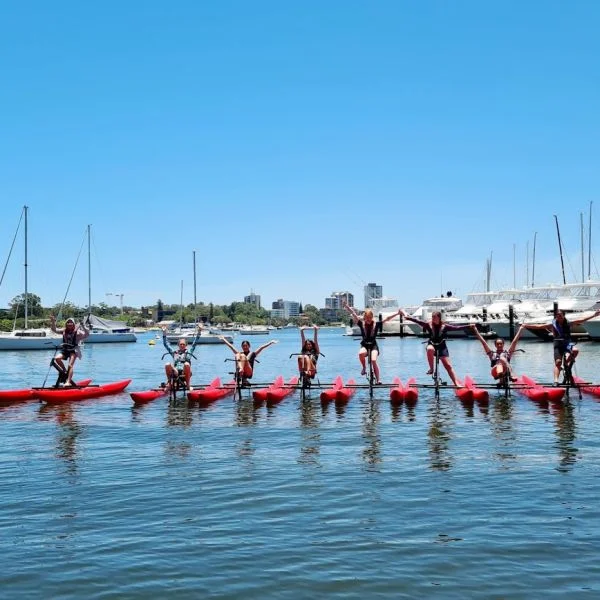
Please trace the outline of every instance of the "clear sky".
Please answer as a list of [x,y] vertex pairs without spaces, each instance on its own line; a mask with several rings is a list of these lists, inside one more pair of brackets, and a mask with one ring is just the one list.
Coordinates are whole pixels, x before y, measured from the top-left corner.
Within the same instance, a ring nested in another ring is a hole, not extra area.
[[[178,303],[183,279],[185,303],[193,300],[192,254],[196,251],[198,300],[222,304],[241,299],[253,289],[268,308],[277,297],[321,306],[332,291],[351,290],[362,307],[362,285],[374,281],[407,306],[450,289],[459,296],[484,289],[486,259],[492,254],[492,288],[527,284],[527,247],[532,260],[533,238],[537,231],[535,284],[563,281],[554,218],[559,217],[567,280],[581,279],[581,213],[586,246],[590,201],[592,208],[592,277],[598,278],[600,142],[600,3],[593,1],[349,1],[136,1],[124,2],[4,2],[0,13],[0,261],[4,266],[23,204],[29,206],[29,289],[50,306],[64,297],[88,224],[92,225],[92,301],[119,303],[106,293],[124,294],[124,304]],[[23,250],[20,238],[0,290],[1,307],[23,291]],[[78,304],[87,304],[87,258],[81,257],[68,298]]]

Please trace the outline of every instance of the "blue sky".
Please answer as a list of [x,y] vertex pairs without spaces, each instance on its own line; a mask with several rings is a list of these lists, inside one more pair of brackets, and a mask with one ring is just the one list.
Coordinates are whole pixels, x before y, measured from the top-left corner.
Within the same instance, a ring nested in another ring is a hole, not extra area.
[[[361,299],[364,282],[376,282],[407,306],[450,289],[461,297],[484,288],[486,257],[493,256],[492,288],[513,285],[513,251],[517,286],[525,286],[527,245],[531,259],[534,235],[537,231],[535,283],[562,282],[554,215],[559,217],[568,281],[581,278],[580,213],[584,214],[586,244],[590,202],[595,202],[592,214],[592,276],[598,277],[600,139],[599,4],[595,2],[405,2],[399,1],[183,2],[3,3],[0,21],[0,187],[4,218],[0,224],[0,261],[5,262],[23,204],[29,206],[29,287],[47,306],[62,300],[88,224],[92,225],[92,300],[118,303],[106,293],[124,293],[124,303],[137,306],[157,301],[178,303],[183,279],[185,302],[193,301],[192,252],[196,251],[198,300],[220,304],[240,300],[253,289],[268,307],[277,297],[321,306],[332,290],[349,290]],[[23,252],[20,240],[0,290],[0,306],[23,291]],[[81,258],[68,299],[82,305],[87,303],[86,258]]]

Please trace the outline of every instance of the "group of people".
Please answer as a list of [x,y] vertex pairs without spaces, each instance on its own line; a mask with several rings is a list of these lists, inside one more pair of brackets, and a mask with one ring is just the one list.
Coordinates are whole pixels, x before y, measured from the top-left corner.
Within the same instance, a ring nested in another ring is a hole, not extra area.
[[361,366],[363,376],[366,372],[366,358],[369,353],[376,385],[380,383],[380,370],[377,362],[380,353],[376,338],[384,323],[398,316],[419,325],[428,337],[426,351],[428,366],[427,375],[434,375],[434,361],[436,354],[455,386],[462,387],[461,381],[457,378],[450,360],[449,352],[446,342],[447,332],[470,329],[481,343],[491,365],[491,376],[496,380],[507,378],[513,382],[517,379],[513,374],[510,362],[521,336],[526,329],[548,330],[553,336],[554,358],[553,381],[555,385],[559,385],[560,374],[563,368],[563,364],[570,368],[578,355],[579,350],[571,338],[571,326],[580,324],[600,315],[600,309],[585,318],[568,321],[563,310],[558,310],[553,320],[546,324],[521,324],[509,347],[505,350],[505,341],[498,337],[494,343],[494,348],[490,347],[474,324],[455,325],[444,322],[440,311],[433,312],[430,320],[426,321],[409,315],[402,309],[375,323],[372,309],[366,309],[361,318],[352,307],[344,304],[344,308],[348,311],[361,331],[361,345],[358,356]]
[[[376,386],[381,383],[378,359],[380,352],[376,337],[382,332],[383,324],[397,316],[420,325],[427,336],[426,356],[428,364],[427,375],[434,375],[434,362],[436,354],[456,388],[463,385],[454,372],[446,342],[447,332],[470,329],[480,342],[486,355],[490,359],[491,375],[496,381],[507,377],[510,381],[516,381],[510,362],[516,350],[517,344],[525,329],[548,330],[553,336],[554,361],[553,378],[554,384],[558,385],[563,364],[570,368],[580,351],[572,340],[571,327],[600,315],[600,309],[586,317],[568,321],[563,310],[558,310],[553,320],[546,324],[522,324],[507,350],[503,339],[497,338],[492,349],[474,324],[455,325],[444,322],[440,311],[432,313],[431,319],[427,321],[411,316],[401,309],[385,318],[376,321],[372,310],[368,307],[361,316],[348,304],[343,305],[360,329],[361,338],[358,356],[362,375],[366,375],[367,357],[370,361]],[[59,371],[58,385],[74,385],[73,372],[76,359],[81,357],[80,344],[89,336],[90,330],[83,322],[76,324],[72,318],[66,319],[64,328],[56,328],[56,318],[51,315],[51,330],[62,336],[62,343],[51,364]],[[199,324],[190,348],[185,338],[181,338],[175,348],[167,341],[167,328],[163,327],[163,344],[172,359],[164,365],[168,385],[181,376],[187,389],[191,390],[191,360],[201,334],[201,328]],[[253,375],[257,355],[278,341],[271,340],[252,351],[249,340],[243,340],[239,350],[222,335],[219,339],[233,352],[239,384],[247,388]],[[297,359],[299,373],[311,379],[316,376],[318,359],[320,354],[317,326],[304,326],[300,328],[301,340],[301,350]],[[313,329],[313,339],[305,338],[306,329]]]

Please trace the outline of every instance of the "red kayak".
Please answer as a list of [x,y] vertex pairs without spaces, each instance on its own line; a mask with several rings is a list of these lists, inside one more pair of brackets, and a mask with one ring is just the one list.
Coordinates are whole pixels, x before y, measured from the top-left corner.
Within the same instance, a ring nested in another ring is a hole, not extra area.
[[95,398],[119,393],[125,389],[131,381],[131,379],[124,380],[95,386],[91,385],[84,387],[45,388],[35,390],[37,398],[49,404],[58,404],[71,401],[77,401],[91,398]]
[[338,390],[343,389],[343,378],[338,375],[334,381],[332,387],[328,389],[323,390],[320,395],[321,402],[325,403],[327,402],[334,401]]
[[286,385],[272,390],[267,390],[266,397],[267,404],[271,405],[276,404],[280,402],[286,397],[296,391],[299,378],[298,376],[292,376]]
[[278,388],[282,388],[285,384],[284,378],[281,374],[274,381],[271,385],[266,388],[256,390],[252,392],[252,396],[255,402],[259,402],[267,400],[267,393],[277,390]]
[[144,404],[152,401],[160,397],[167,395],[168,391],[166,387],[159,388],[145,391],[137,392],[131,392],[130,396],[134,403],[135,404]]
[[468,374],[464,380],[464,384],[467,389],[471,390],[473,400],[480,403],[485,403],[489,401],[489,393],[487,389],[478,388],[472,378]]
[[399,377],[394,377],[393,383],[396,387],[390,389],[390,400],[392,404],[400,404],[404,401],[407,405],[414,404],[418,398],[418,389],[415,387],[411,387],[411,385],[416,383],[416,379],[414,377],[409,379],[405,386]]
[[235,391],[235,380],[232,380],[223,386],[219,377],[217,377],[203,389],[190,391],[188,394],[188,400],[205,404],[214,402],[231,394]]
[[[37,399],[37,389],[33,388],[25,388],[27,389],[11,390],[0,390],[0,403],[22,402],[30,400]],[[85,379],[76,383],[76,385],[81,387],[89,385],[93,379]]]
[[355,379],[351,379],[347,381],[346,386],[339,389],[336,392],[335,400],[336,404],[346,404],[356,391],[356,388],[350,387],[355,385]]
[[543,386],[537,383],[532,379],[523,374],[517,379],[517,383],[528,387],[517,388],[519,392],[532,400],[539,402],[551,402],[561,400],[565,394],[565,389],[560,387]]

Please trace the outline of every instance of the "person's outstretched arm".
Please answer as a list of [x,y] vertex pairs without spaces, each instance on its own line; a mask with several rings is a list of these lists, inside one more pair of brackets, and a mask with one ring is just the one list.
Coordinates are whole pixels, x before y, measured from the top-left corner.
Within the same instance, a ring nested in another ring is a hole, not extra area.
[[522,335],[526,328],[524,325],[521,325],[511,343],[507,352],[509,357],[513,354],[516,349],[516,347],[521,336]]
[[576,325],[578,325],[584,322],[596,317],[600,315],[600,310],[596,310],[593,314],[587,317],[571,321],[571,324]]
[[277,343],[279,341],[277,340],[270,340],[270,341],[264,344],[258,348],[255,352],[255,356],[256,356],[265,349],[272,345]]
[[492,352],[490,348],[475,324],[470,324],[470,326],[475,335],[480,342],[487,356],[490,352]]
[[318,329],[319,329],[317,325],[314,325],[313,328],[314,332],[313,341],[316,353],[316,354],[320,354],[320,350],[318,340]]
[[227,346],[228,346],[233,353],[236,354],[238,353],[238,350],[229,342],[225,336],[222,335],[218,338]]

